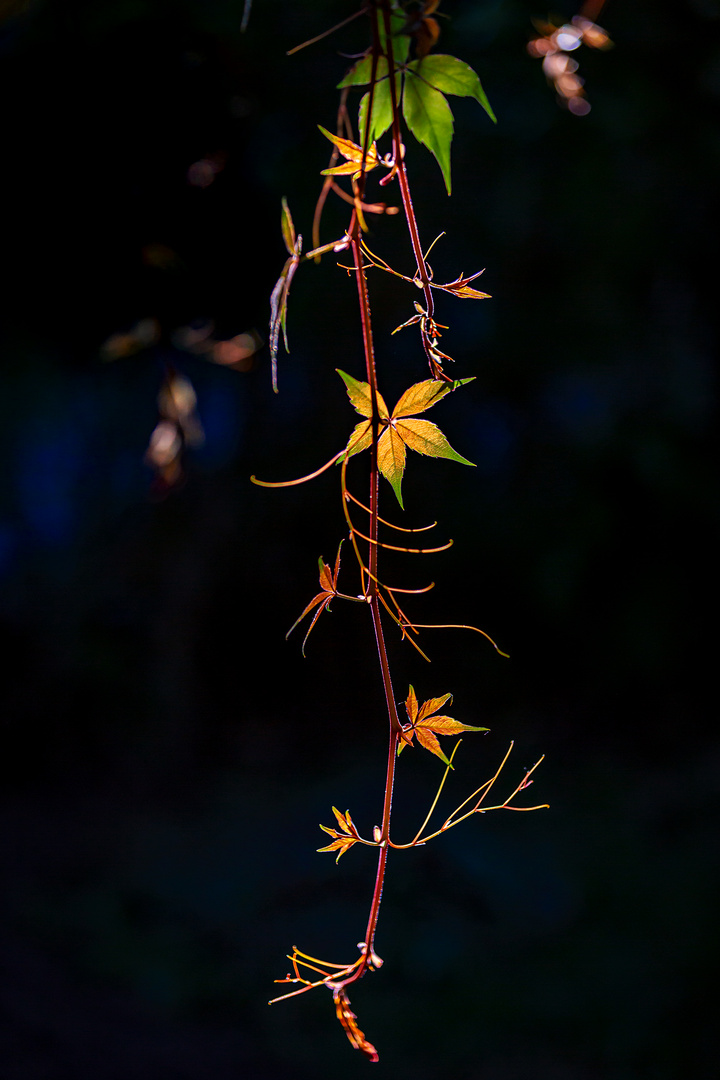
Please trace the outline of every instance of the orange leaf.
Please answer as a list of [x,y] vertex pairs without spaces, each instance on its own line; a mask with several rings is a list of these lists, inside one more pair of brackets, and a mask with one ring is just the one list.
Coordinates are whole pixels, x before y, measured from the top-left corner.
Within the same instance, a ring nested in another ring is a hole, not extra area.
[[464,731],[488,731],[488,728],[472,726],[461,723],[450,717],[444,716],[434,716],[417,722],[417,729],[422,728],[429,730],[441,735],[454,735],[459,734]]
[[308,637],[323,610],[327,609],[337,590],[337,581],[339,573],[342,542],[341,540],[337,553],[333,573],[320,557],[318,561],[319,569],[319,582],[323,591],[314,597],[290,629],[286,635],[286,640],[295,628],[302,620],[315,606],[320,605],[313,618],[303,641],[302,649],[303,655]]
[[[343,836],[335,834],[336,837],[331,844],[315,850],[319,852],[329,852],[337,850],[338,854],[336,858],[336,863],[338,863],[341,856],[344,854],[357,842],[355,838],[350,836]],[[334,833],[325,827],[319,826],[331,835]]]
[[327,602],[328,596],[326,592],[321,593],[316,595],[312,601],[307,606],[287,633],[286,638],[290,635],[295,628],[310,611],[318,604],[323,602]]
[[334,588],[332,574],[329,567],[323,561],[322,556],[319,559],[319,567],[320,571],[319,578],[319,582],[323,590],[330,593],[334,593]]
[[425,728],[416,727],[415,731],[419,743],[425,748],[441,759],[445,764],[449,764],[449,760],[443,752],[438,741],[436,736],[430,731]]
[[334,815],[340,827],[345,834],[352,835],[351,830],[348,824],[349,818],[349,811],[347,814],[347,818],[333,805],[332,810]]
[[440,697],[429,699],[423,703],[418,714],[418,722],[426,718],[439,709],[448,702],[452,703],[453,694],[449,693]]

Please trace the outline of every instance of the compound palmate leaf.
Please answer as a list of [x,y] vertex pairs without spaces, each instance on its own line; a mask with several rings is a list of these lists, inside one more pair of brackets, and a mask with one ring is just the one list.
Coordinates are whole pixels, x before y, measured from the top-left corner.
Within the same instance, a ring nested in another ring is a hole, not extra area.
[[398,755],[405,745],[412,745],[413,737],[417,736],[418,743],[442,760],[445,764],[451,765],[440,746],[436,735],[455,735],[467,731],[487,731],[487,728],[463,724],[448,716],[434,714],[447,703],[452,703],[452,694],[446,694],[440,697],[429,699],[419,706],[414,688],[410,685],[405,705],[409,721],[403,728],[397,751]]
[[[473,467],[473,463],[456,452],[436,425],[424,420],[410,419],[416,414],[427,410],[453,390],[473,380],[468,378],[450,384],[437,380],[427,380],[413,385],[401,395],[391,416],[381,395],[377,394],[380,428],[378,440],[378,469],[391,485],[402,508],[403,506],[401,484],[406,462],[406,447],[425,456],[450,459]],[[337,368],[346,386],[348,396],[356,411],[368,419],[355,427],[346,447],[346,454],[349,458],[372,445],[372,401],[370,384],[359,381]]]
[[333,805],[332,810],[341,831],[320,824],[320,828],[327,834],[332,837],[332,842],[326,846],[315,850],[319,852],[326,852],[337,851],[336,863],[339,862],[340,857],[356,843],[359,837],[348,810],[344,815]]

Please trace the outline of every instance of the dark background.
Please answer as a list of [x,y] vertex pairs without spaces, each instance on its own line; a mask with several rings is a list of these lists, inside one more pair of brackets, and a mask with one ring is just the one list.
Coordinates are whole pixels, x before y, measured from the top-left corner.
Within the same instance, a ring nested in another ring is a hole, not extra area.
[[[245,36],[240,1],[1,3],[3,342],[0,631],[2,635],[0,990],[0,1075],[8,1080],[181,1080],[359,1075],[370,1066],[349,1048],[324,991],[267,1009],[291,945],[334,960],[352,959],[365,925],[375,857],[357,850],[340,862],[314,853],[333,804],[350,810],[366,833],[380,816],[385,743],[381,688],[364,610],[338,603],[313,632],[306,661],[284,633],[316,590],[316,557],[332,558],[344,531],[335,470],[302,489],[260,491],[247,478],[301,475],[338,450],[355,420],[334,367],[363,376],[354,284],[329,261],[300,268],[290,301],[290,357],[280,362],[280,396],[272,395],[266,347],[240,372],[179,347],[184,328],[208,326],[219,341],[266,328],[269,295],[285,256],[279,232],[279,199],[285,194],[306,244],[328,147],[314,125],[334,126],[337,82],[365,37],[361,22],[289,59],[285,51],[346,15],[343,3],[255,3]],[[376,946],[387,966],[354,991],[361,1026],[381,1050],[380,1076],[490,1080],[703,1080],[716,1074],[711,1004],[717,969],[717,711],[713,581],[716,561],[714,272],[720,80],[718,6],[710,0],[609,2],[599,19],[617,45],[611,52],[578,51],[592,112],[580,119],[563,110],[525,46],[541,7],[523,0],[447,2],[441,46],[477,68],[500,121],[495,129],[475,102],[455,99],[454,198],[447,200],[436,163],[409,139],[408,158],[423,238],[448,230],[431,258],[439,281],[482,268],[490,302],[437,301],[456,375],[478,379],[432,414],[475,469],[411,458],[405,483],[407,519],[457,541],[449,554],[390,566],[400,584],[438,583],[431,596],[411,602],[420,621],[476,622],[512,654],[504,661],[477,636],[426,631],[431,667],[390,634],[396,695],[455,693],[454,716],[493,730],[464,740],[451,790],[457,802],[492,772],[513,737],[503,791],[545,752],[531,795],[550,811],[485,816],[391,863]],[[206,441],[185,453],[182,480],[168,490],[144,460],[167,364],[193,383]],[[427,374],[414,330],[388,336],[411,313],[412,289],[370,275],[382,384],[389,398]],[[397,785],[398,836],[418,827],[441,771],[437,760],[406,753]],[[372,244],[412,274],[402,218],[373,218]],[[341,234],[346,210],[329,204],[323,239]],[[155,343],[142,349],[137,324],[154,327]],[[384,512],[400,517],[385,485]]]

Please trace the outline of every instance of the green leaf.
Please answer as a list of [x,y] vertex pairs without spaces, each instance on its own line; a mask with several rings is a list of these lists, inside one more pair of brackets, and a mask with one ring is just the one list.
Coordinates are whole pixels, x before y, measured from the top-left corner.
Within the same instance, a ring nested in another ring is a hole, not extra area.
[[403,115],[410,130],[418,141],[427,147],[436,158],[441,169],[448,193],[451,194],[450,148],[453,135],[453,117],[452,112],[443,94],[413,74],[406,78],[403,99]]
[[[393,33],[393,58],[396,69],[406,63],[411,39],[408,35],[402,35],[397,32],[406,24],[406,17],[403,12],[391,13],[391,26]],[[370,49],[367,54],[348,71],[336,88],[342,89],[346,87],[367,84],[371,81],[372,73],[372,53]],[[386,52],[386,39],[383,15],[378,12],[379,43],[381,52]],[[385,55],[378,56],[377,79],[386,77],[388,72],[388,63]]]
[[[400,33],[407,24],[407,15],[402,9],[390,12],[390,21],[392,38],[393,56],[396,65],[402,65],[406,62],[410,46],[410,35]],[[386,44],[387,40],[382,12],[378,9],[378,28],[381,50],[386,51]]]
[[479,102],[492,121],[496,123],[496,118],[477,75],[471,67],[453,56],[433,54],[412,62],[409,66],[409,70],[414,72],[436,89],[447,94],[472,97]]
[[[349,398],[353,406],[360,415],[370,418],[372,417],[372,398],[370,384],[356,380],[340,369],[335,369],[345,383]],[[377,398],[379,417],[385,419],[389,418],[389,412],[382,396],[378,391]]]
[[398,435],[410,449],[426,456],[451,459],[471,466],[475,465],[454,451],[441,431],[435,424],[424,420],[405,419],[397,421],[396,426]]
[[[389,78],[386,77],[377,83],[375,87],[369,143],[373,142],[381,137],[392,125],[393,117]],[[364,145],[366,119],[370,95],[368,91],[363,97],[360,102],[358,118],[359,141],[360,145]],[[396,100],[400,102],[401,86],[401,75],[396,73]],[[385,68],[387,71],[387,65],[385,61]]]
[[[370,83],[372,74],[372,54],[370,53],[362,59],[352,68],[347,73],[341,82],[337,84],[337,88],[341,89],[346,87],[358,85],[364,85]],[[377,72],[376,77],[378,80],[387,76],[388,68],[387,59],[383,56],[379,56],[378,61]]]

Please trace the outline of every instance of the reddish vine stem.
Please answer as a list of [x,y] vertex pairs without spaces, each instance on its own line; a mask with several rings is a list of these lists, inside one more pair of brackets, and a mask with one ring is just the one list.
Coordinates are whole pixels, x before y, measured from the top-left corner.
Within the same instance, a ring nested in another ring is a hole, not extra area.
[[[378,583],[379,481],[378,456],[378,432],[379,424],[378,391],[370,306],[361,245],[361,230],[359,216],[355,213],[352,224],[351,241],[356,276],[367,378],[370,386],[372,405],[372,432],[369,507],[370,511],[368,565],[369,572],[367,586],[389,721],[388,754],[379,852],[375,882],[365,936],[365,947],[362,964],[343,982],[345,986],[357,981],[365,974],[374,952],[374,942],[385,878],[398,742],[401,726],[395,701],[380,609]],[[373,52],[370,93],[363,149],[362,168],[357,187],[358,198],[362,199],[364,192],[366,159],[378,62],[380,53],[377,25],[377,20],[372,18]]]
[[341,984],[345,986],[358,980],[364,975],[373,952],[373,947],[385,877],[398,741],[401,726],[395,701],[381,617],[377,583],[379,471],[377,465],[377,432],[378,428],[377,383],[370,309],[360,241],[360,227],[356,216],[351,242],[356,273],[367,375],[371,390],[373,406],[373,442],[371,448],[370,493],[370,538],[368,557],[368,591],[389,721],[388,756],[379,853],[376,877],[365,937],[365,951],[362,964]]
[[[379,0],[385,28],[388,69],[390,73],[389,85],[393,117],[392,127],[393,149],[393,158],[400,187],[403,206],[425,300],[427,318],[432,319],[434,312],[434,299],[426,263],[421,244],[404,161],[397,94],[389,2],[385,0]],[[428,340],[423,332],[422,339],[429,365],[435,377],[450,381],[439,367],[437,361],[431,352]]]

